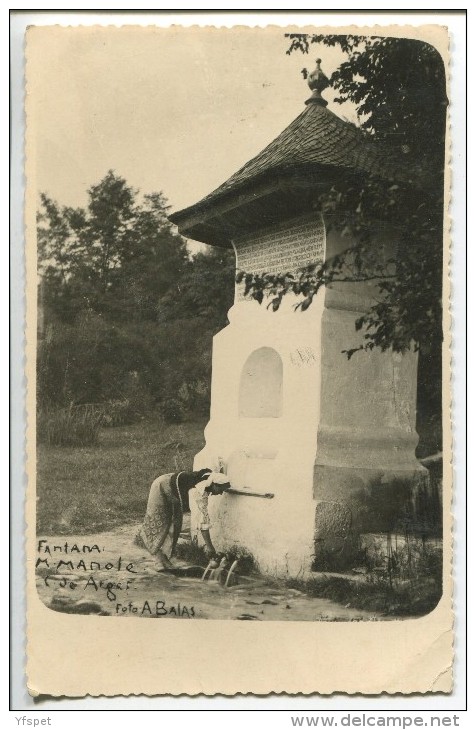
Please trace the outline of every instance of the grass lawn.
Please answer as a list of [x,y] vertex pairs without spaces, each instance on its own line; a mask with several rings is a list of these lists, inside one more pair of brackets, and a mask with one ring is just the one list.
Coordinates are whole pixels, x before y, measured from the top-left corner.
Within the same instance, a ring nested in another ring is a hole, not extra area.
[[144,514],[150,486],[153,479],[163,473],[191,469],[194,455],[204,446],[203,430],[207,419],[175,425],[164,424],[158,419],[150,418],[137,424],[101,430],[99,446],[83,447],[56,447],[40,445],[37,454],[37,532],[43,534],[83,534],[110,529],[115,526],[141,520]]

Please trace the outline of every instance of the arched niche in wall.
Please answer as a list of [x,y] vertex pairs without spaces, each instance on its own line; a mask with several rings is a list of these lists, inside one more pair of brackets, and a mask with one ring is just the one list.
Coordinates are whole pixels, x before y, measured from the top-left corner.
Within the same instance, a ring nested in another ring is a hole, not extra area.
[[280,355],[271,347],[261,347],[251,353],[244,364],[240,379],[239,400],[239,416],[245,418],[279,418],[282,414],[283,389],[282,385],[283,377],[283,365]]

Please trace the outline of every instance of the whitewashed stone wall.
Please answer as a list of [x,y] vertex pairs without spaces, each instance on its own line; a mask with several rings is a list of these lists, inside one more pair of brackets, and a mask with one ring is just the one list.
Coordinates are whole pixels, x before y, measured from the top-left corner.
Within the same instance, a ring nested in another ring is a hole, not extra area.
[[[277,313],[238,293],[229,314],[230,324],[214,337],[210,420],[205,430],[206,446],[195,458],[194,468],[223,466],[235,489],[274,493],[273,499],[230,494],[210,498],[211,534],[217,550],[239,549],[251,554],[262,571],[280,576],[307,576],[320,553],[347,551],[349,531],[379,532],[395,515],[396,503],[392,492],[395,479],[408,483],[409,489],[425,472],[415,458],[415,408],[417,357],[411,352],[402,356],[389,352],[358,353],[349,361],[343,351],[360,345],[364,333],[355,331],[355,320],[374,300],[376,291],[373,283],[335,284],[320,291],[307,311],[295,311],[296,296],[286,295]],[[327,236],[321,215],[315,213],[234,241],[239,269],[252,273],[292,271],[338,253],[350,246],[350,240],[334,232]],[[192,533],[200,540],[197,517],[192,511]],[[392,233],[382,230],[382,241],[392,243]]]

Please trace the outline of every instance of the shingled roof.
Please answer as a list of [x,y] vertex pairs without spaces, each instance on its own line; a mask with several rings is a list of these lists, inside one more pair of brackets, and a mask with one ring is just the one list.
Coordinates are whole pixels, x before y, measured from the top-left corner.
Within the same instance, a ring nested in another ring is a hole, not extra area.
[[[321,73],[319,62],[310,84],[313,94],[306,102],[306,107],[294,121],[264,149],[221,185],[194,205],[173,214],[169,217],[184,234],[209,243],[217,243],[212,228],[223,224],[223,211],[231,206],[235,208],[270,194],[270,184],[276,185],[285,181],[294,180],[301,179],[301,189],[308,180],[310,185],[316,185],[318,180],[330,179],[335,172],[364,175],[417,188],[425,188],[426,178],[425,172],[410,161],[402,149],[396,150],[375,141],[353,125],[345,121],[326,108],[327,104],[319,92],[326,86],[327,78]],[[210,227],[210,221],[218,213],[221,223]],[[226,223],[221,234],[225,233]]]

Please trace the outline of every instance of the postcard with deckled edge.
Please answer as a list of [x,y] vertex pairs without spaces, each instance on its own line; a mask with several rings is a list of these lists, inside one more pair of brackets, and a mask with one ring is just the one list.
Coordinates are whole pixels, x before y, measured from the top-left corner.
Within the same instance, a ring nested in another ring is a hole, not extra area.
[[453,663],[450,378],[450,251],[449,34],[444,26],[381,26],[276,27],[32,26],[26,38],[27,435],[28,491],[26,503],[28,595],[27,685],[32,696],[303,694],[451,693]]

